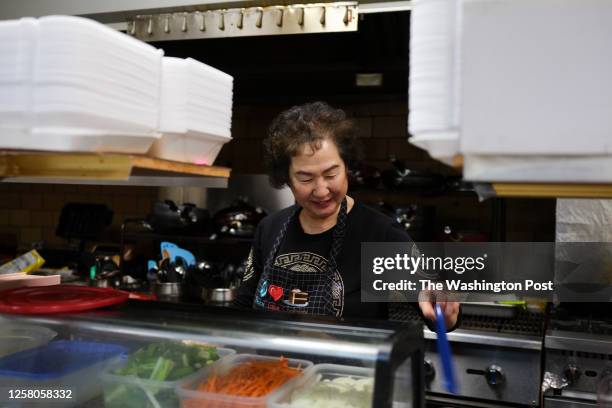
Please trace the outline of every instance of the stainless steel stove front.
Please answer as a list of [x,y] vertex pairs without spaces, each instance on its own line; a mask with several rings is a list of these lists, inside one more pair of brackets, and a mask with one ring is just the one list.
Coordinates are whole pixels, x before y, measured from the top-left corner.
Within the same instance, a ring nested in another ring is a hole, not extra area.
[[[495,402],[515,404],[523,406],[537,406],[539,401],[539,393],[541,377],[541,340],[519,335],[512,337],[490,333],[485,334],[464,330],[457,330],[448,334],[452,349],[460,397],[491,403]],[[435,343],[435,333],[426,330],[426,385],[430,394],[439,396],[454,397],[447,393],[442,384],[442,373]]]
[[[464,315],[460,328],[448,334],[448,338],[451,344],[459,388],[458,395],[449,394],[442,386],[442,374],[440,361],[436,348],[436,334],[424,328],[424,336],[426,340],[426,395],[428,404],[443,404],[431,406],[484,407],[500,406],[527,407],[538,406],[540,399],[542,348],[544,329],[544,318],[542,314],[521,312],[512,318],[502,318]],[[408,305],[395,305],[391,310],[392,319],[399,321],[412,321],[421,317]]]
[[545,371],[562,382],[560,387],[547,389],[544,394],[544,408],[587,407],[598,407],[598,390],[603,382],[612,379],[612,336],[605,334],[598,334],[558,330],[550,330],[545,337]]

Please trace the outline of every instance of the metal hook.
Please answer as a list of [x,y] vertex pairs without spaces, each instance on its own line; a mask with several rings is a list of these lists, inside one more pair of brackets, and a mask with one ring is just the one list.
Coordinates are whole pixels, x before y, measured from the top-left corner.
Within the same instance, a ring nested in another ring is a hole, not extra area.
[[203,32],[204,31],[206,31],[205,20],[205,14],[201,12],[197,12],[201,17],[200,25],[199,26],[199,30]]
[[347,25],[348,25],[351,20],[352,22],[352,10],[347,5],[343,20],[344,24]]
[[220,13],[220,18],[219,27],[218,25],[219,30],[224,31],[225,27],[224,17],[225,13],[226,12],[222,11]]
[[147,25],[147,33],[148,35],[152,35],[153,33],[153,21],[152,17],[149,17]]
[[164,31],[165,33],[169,33],[170,31],[170,16],[168,15],[166,15],[164,25]]
[[258,15],[255,24],[257,28],[261,28],[262,27],[262,23],[263,17],[264,12],[262,7],[258,7],[257,10]]
[[183,21],[181,26],[181,30],[182,32],[186,32],[187,30],[187,19],[188,15],[185,11],[185,13],[183,13]]
[[277,16],[277,19],[276,24],[278,27],[282,27],[283,23],[284,10],[283,8],[279,8],[278,10],[279,12]]
[[304,24],[304,17],[305,11],[304,7],[300,7],[298,10],[298,14],[297,19],[298,25],[303,26]]
[[239,18],[236,26],[237,26],[238,29],[242,29],[243,27],[244,16],[245,10],[243,7],[240,12]]
[[326,8],[324,5],[322,8],[322,12],[320,20],[321,25],[325,25],[326,15]]

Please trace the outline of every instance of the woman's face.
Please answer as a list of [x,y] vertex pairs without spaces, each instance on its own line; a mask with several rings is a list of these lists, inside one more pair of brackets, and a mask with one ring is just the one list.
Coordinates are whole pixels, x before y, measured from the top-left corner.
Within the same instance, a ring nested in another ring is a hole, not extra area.
[[296,156],[292,157],[289,169],[289,175],[290,187],[297,202],[303,209],[308,217],[322,220],[335,215],[348,190],[348,183],[347,170],[344,162],[340,156],[337,148],[333,141],[326,139],[322,139],[319,149],[313,150],[309,144],[305,144],[300,147]]

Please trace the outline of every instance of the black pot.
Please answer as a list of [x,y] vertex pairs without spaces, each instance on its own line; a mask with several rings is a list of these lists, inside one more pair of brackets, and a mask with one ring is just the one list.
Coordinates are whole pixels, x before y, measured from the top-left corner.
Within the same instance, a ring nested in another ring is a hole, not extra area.
[[351,189],[356,190],[364,188],[371,189],[377,189],[381,187],[381,174],[379,170],[375,167],[366,165],[363,165],[358,168],[353,170],[348,170],[349,181],[349,185]]
[[392,168],[382,172],[382,181],[384,185],[388,189],[427,195],[435,195],[444,193],[446,189],[446,185],[444,177],[439,175],[429,174],[409,169],[401,160],[391,157],[390,160],[393,166]]
[[157,202],[154,204],[153,213],[147,217],[147,223],[152,227],[155,232],[164,234],[169,233],[194,233],[209,234],[212,229],[210,214],[206,209],[197,208],[194,204],[187,203],[177,206],[172,200],[167,200],[163,202]]
[[432,237],[431,230],[432,232],[435,208],[431,206],[423,206],[415,204],[411,204],[401,207],[396,207],[384,202],[379,202],[378,207],[380,211],[389,216],[399,223],[415,242],[422,242],[429,241]]
[[223,235],[229,236],[250,238],[254,237],[255,231],[258,224],[267,214],[259,207],[252,206],[243,199],[237,199],[231,206],[221,210],[216,213],[213,218],[215,226],[217,232]]

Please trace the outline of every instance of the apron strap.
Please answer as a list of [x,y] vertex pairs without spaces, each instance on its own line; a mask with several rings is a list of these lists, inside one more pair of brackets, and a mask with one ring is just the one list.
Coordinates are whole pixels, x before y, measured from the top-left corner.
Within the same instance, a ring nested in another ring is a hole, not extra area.
[[341,204],[340,210],[338,215],[336,224],[334,227],[332,235],[332,243],[329,254],[329,271],[332,272],[337,270],[337,263],[336,259],[342,248],[344,240],[346,230],[347,210],[347,201],[346,196]]
[[277,236],[272,248],[267,257],[264,266],[266,268],[272,266],[277,253],[284,238],[289,225],[294,216],[300,211],[300,206],[296,204],[290,214],[284,222],[278,235]]

